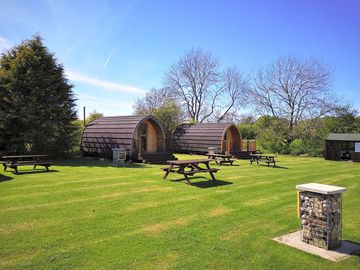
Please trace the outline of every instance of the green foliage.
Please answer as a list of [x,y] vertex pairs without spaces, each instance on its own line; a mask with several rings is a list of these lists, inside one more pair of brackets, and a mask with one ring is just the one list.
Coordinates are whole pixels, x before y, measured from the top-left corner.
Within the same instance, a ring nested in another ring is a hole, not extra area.
[[[70,153],[76,154],[80,154],[80,151],[81,137],[84,127],[84,121],[82,120],[77,119],[72,122],[73,127],[74,125],[73,140],[74,143]],[[90,113],[90,114],[85,120],[85,124],[87,124],[92,121],[99,118],[103,117],[103,114],[98,112],[95,109],[94,111]]]
[[247,123],[242,123],[244,124],[239,124],[238,127],[241,133],[242,137],[242,139],[251,140],[256,138],[256,129],[254,125],[255,124]]
[[305,154],[307,150],[303,140],[301,139],[297,139],[293,140],[289,147],[290,152],[292,155],[296,155]]
[[286,120],[268,116],[259,117],[256,121],[245,121],[239,125],[242,135],[244,139],[252,138],[256,138],[258,148],[268,152],[289,154],[296,155],[323,156],[325,143],[325,139],[329,133],[360,133],[360,118],[355,110],[350,107],[338,107],[336,115],[319,118],[303,120],[294,126],[291,136],[291,140],[289,140],[288,128]]
[[0,85],[2,94],[1,101],[1,114],[2,118],[1,122],[2,146],[3,150],[8,153],[42,153],[61,154],[69,152],[75,144],[74,139],[75,126],[73,125],[73,121],[76,117],[75,106],[75,99],[72,92],[72,85],[70,85],[64,75],[64,70],[61,64],[58,63],[55,57],[43,44],[40,36],[36,36],[2,54],[0,60]]
[[261,117],[255,122],[254,127],[258,135],[256,136],[258,148],[274,153],[279,153],[288,154],[289,152],[286,141],[287,129],[287,121],[283,119],[279,119],[274,117],[268,116]]
[[359,119],[360,117],[357,116],[357,111],[349,107],[338,107],[336,110],[336,114],[333,116],[324,118],[325,124],[326,127],[329,133],[359,133],[360,131],[360,123]]
[[184,119],[184,115],[183,111],[180,106],[176,101],[171,94],[168,89],[163,88],[161,89],[150,89],[144,97],[140,98],[135,102],[134,106],[134,110],[136,115],[151,115],[159,121],[163,128],[165,133],[166,139],[166,144],[167,148],[171,147],[172,134],[176,127],[182,123]]
[[[329,132],[326,127],[324,119],[320,118],[321,119],[307,120],[302,121],[295,127],[294,132],[296,135],[297,140],[301,140],[300,148],[298,152],[294,150],[291,150],[291,153],[295,155],[300,154],[306,154],[312,156],[323,156],[324,147],[325,139]],[[291,144],[290,147],[291,149]]]
[[287,154],[288,150],[284,141],[281,137],[279,137],[277,133],[272,129],[268,128],[263,130],[259,133],[257,137],[257,145],[259,149],[262,149],[272,153],[282,153]]
[[74,127],[74,132],[73,139],[74,143],[72,149],[71,148],[71,153],[76,154],[80,154],[80,149],[81,137],[84,127],[83,120],[81,120],[77,119],[72,122],[72,124]]
[[176,127],[181,124],[180,118],[181,120],[182,118],[182,112],[175,102],[168,102],[153,110],[151,114],[159,121],[163,128],[165,133],[166,138],[166,142],[167,148],[171,147],[171,144],[172,134]]
[[95,110],[94,111],[90,113],[90,115],[86,118],[85,123],[86,124],[87,124],[92,121],[103,117],[104,116],[103,113],[100,113]]

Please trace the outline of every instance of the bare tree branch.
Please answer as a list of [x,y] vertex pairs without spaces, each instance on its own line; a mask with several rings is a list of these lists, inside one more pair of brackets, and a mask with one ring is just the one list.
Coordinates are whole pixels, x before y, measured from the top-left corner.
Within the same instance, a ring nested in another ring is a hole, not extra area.
[[234,69],[229,69],[224,72],[220,72],[218,62],[210,53],[200,49],[191,49],[174,64],[165,75],[164,85],[171,90],[173,94],[176,98],[187,110],[188,115],[191,120],[195,122],[202,122],[211,120],[222,121],[226,115],[235,112],[242,99],[240,92],[244,91],[247,82],[243,77],[243,75],[239,73]]
[[304,59],[293,56],[281,57],[273,63],[263,68],[258,69],[254,77],[254,84],[248,93],[251,101],[255,108],[259,110],[259,114],[264,115],[270,114],[274,117],[288,120],[288,142],[291,143],[294,127],[300,120],[317,118],[330,113],[334,108],[337,101],[331,94],[329,89],[331,74],[329,67],[320,61],[310,58]]

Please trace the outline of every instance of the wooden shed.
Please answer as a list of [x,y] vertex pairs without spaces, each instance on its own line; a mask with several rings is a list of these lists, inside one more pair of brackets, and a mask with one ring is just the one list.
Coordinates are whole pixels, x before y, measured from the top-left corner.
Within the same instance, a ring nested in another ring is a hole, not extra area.
[[222,153],[235,153],[241,151],[241,135],[239,130],[234,124],[228,123],[201,123],[199,124],[184,124],[177,127],[173,134],[173,147],[175,152],[186,153],[194,153],[203,154],[207,153],[209,147],[215,147]]
[[83,132],[81,140],[81,150],[84,155],[90,155],[111,158],[112,154],[112,148],[124,148],[126,151],[129,159],[147,162],[164,161],[165,160],[174,159],[172,154],[165,152],[165,139],[164,130],[156,119],[149,115],[147,116],[124,116],[104,117],[94,120],[87,124]]
[[324,155],[325,159],[330,160],[350,160],[360,162],[360,134],[344,134],[330,133],[327,137],[325,143],[325,150]]

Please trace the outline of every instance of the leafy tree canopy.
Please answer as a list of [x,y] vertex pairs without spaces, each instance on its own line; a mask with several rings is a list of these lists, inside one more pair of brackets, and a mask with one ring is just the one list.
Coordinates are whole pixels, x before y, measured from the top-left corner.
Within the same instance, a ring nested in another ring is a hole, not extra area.
[[134,107],[134,113],[137,115],[151,115],[155,117],[161,124],[164,130],[166,137],[166,144],[168,148],[171,147],[171,142],[172,134],[176,127],[180,124],[185,120],[183,111],[181,107],[177,101],[173,96],[170,90],[162,87],[161,89],[152,89],[146,93],[144,97],[140,98],[135,102]]
[[90,113],[90,115],[86,118],[85,123],[87,124],[92,121],[103,117],[104,116],[103,113],[100,113],[95,110],[94,111]]

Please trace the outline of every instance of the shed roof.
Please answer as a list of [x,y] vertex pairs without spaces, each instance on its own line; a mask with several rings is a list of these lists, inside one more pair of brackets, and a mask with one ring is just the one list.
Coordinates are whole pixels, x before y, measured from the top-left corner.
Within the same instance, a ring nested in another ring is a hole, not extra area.
[[360,141],[360,134],[353,134],[335,133],[331,133],[327,136],[326,140],[331,141]]

